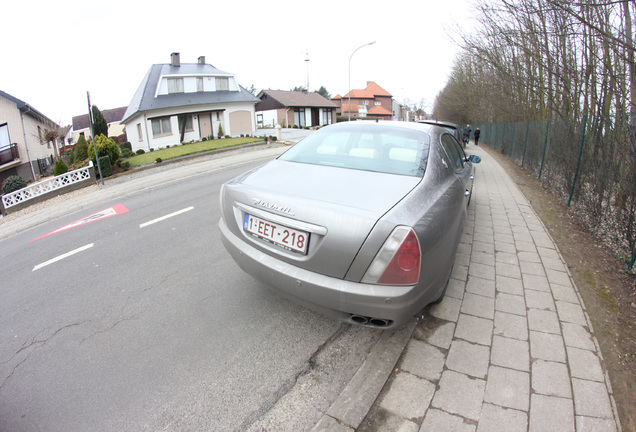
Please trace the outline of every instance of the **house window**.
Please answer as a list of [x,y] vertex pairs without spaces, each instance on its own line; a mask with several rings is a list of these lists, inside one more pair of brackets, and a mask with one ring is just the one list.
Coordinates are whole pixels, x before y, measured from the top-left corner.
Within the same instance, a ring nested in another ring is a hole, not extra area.
[[171,127],[170,117],[165,117],[163,118],[152,119],[152,128],[154,137],[158,137],[172,134]]
[[226,77],[216,77],[216,90],[229,90],[229,79]]
[[185,120],[185,131],[193,131],[192,116],[190,115],[186,115],[188,116],[179,116],[178,119],[179,127],[179,131],[180,131],[184,130],[183,128],[184,124],[184,120]]
[[142,130],[141,123],[137,123],[137,125],[138,141],[141,142],[143,141],[143,135]]
[[369,105],[369,101],[368,100],[364,100],[364,105],[367,106]]
[[294,111],[294,124],[298,126],[302,126],[302,127],[306,126],[305,113],[305,109],[303,108],[295,108]]
[[374,104],[375,106],[379,106],[381,105],[381,101],[375,101]]
[[197,90],[199,92],[203,92],[204,90],[204,81],[202,77],[198,77],[196,78]]
[[168,78],[168,92],[171,93],[183,93],[184,91],[183,78]]
[[331,124],[332,122],[332,110],[328,109],[324,109],[323,112],[323,124]]

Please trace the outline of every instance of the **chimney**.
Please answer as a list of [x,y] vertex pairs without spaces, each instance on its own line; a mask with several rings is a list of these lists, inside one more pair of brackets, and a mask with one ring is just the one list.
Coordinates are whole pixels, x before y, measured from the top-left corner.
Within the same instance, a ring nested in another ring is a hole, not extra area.
[[201,65],[205,64],[205,56],[201,56],[199,57],[198,58],[198,64],[203,64]]
[[180,67],[180,54],[181,53],[175,52],[171,54],[171,66],[174,67]]

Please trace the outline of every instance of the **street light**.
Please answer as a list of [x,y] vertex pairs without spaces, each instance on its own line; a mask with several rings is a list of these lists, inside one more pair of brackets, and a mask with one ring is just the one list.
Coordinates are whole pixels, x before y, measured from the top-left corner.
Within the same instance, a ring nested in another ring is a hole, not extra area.
[[351,91],[350,76],[351,64],[351,60],[356,51],[360,50],[359,49],[369,45],[371,45],[375,43],[375,41],[368,43],[361,46],[355,49],[351,55],[349,61],[349,78],[348,76],[349,81],[348,102],[348,121],[350,121],[351,117],[351,97],[350,93]]

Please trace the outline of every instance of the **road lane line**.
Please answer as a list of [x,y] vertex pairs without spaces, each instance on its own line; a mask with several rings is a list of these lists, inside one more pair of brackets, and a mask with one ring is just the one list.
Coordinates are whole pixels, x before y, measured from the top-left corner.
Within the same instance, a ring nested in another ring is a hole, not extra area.
[[140,223],[139,227],[142,228],[167,219],[181,214],[191,210],[195,208],[192,206],[187,208],[186,208],[170,214],[161,217],[141,224]]
[[89,244],[69,252],[59,256],[40,264],[35,266],[32,271],[33,272],[44,267],[66,258],[83,251],[88,249],[94,246],[94,243],[90,243],[92,244]]

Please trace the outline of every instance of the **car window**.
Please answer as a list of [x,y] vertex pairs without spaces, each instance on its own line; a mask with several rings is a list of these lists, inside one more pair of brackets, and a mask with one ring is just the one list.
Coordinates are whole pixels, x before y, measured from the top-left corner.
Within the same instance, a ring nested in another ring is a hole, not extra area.
[[464,153],[456,139],[449,134],[443,134],[441,140],[442,145],[455,171],[459,171],[463,170],[465,157]]
[[462,163],[462,167],[465,163],[466,159],[466,154],[462,146],[455,135],[452,135],[452,140],[454,144],[454,146],[459,153],[461,158]]
[[332,128],[324,128],[307,137],[279,157],[279,159],[294,162],[323,165],[393,174],[416,176],[423,176],[428,158],[430,138],[426,132],[409,129],[373,124],[362,125],[356,123]]

